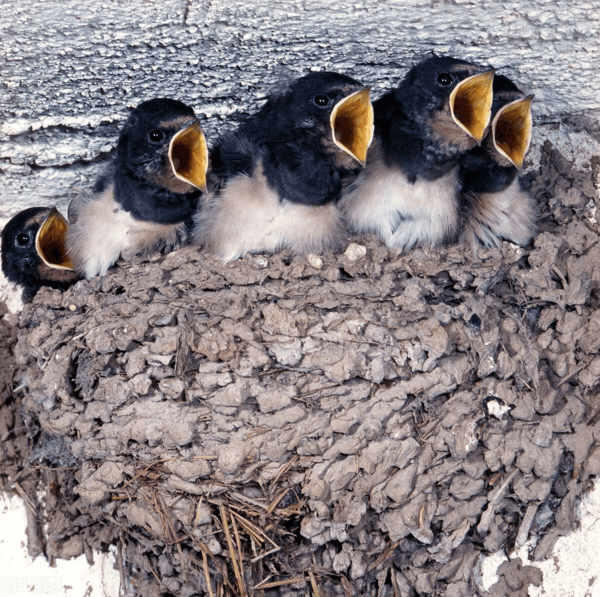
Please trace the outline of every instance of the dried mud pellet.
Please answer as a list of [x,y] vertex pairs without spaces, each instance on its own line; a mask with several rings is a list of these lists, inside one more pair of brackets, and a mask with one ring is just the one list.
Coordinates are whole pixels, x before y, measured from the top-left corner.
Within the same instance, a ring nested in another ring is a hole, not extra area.
[[129,382],[131,390],[135,395],[140,396],[147,394],[152,384],[152,381],[148,375],[138,374],[133,377]]
[[234,442],[219,448],[217,462],[218,466],[224,473],[231,474],[235,473],[244,462],[247,454],[247,446],[239,442]]
[[325,480],[321,479],[314,479],[303,489],[303,493],[309,497],[314,500],[318,500],[325,499],[329,492],[329,484]]

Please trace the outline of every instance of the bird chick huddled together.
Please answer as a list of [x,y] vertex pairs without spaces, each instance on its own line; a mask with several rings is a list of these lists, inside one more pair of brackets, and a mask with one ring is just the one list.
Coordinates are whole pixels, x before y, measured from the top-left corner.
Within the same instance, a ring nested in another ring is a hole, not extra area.
[[121,258],[158,251],[167,252],[191,243],[227,262],[251,253],[289,249],[298,254],[319,253],[343,249],[351,234],[376,233],[390,248],[405,251],[418,247],[432,247],[462,241],[474,248],[499,246],[502,239],[525,246],[536,233],[536,209],[533,199],[522,187],[518,176],[531,140],[531,96],[521,92],[512,81],[489,68],[453,58],[434,56],[412,67],[397,87],[371,103],[370,88],[345,75],[318,71],[295,80],[285,90],[270,97],[259,112],[248,117],[236,130],[223,134],[210,148],[192,108],[174,99],[154,99],[141,103],[128,117],[121,132],[113,160],[89,193],[71,201],[67,222],[55,208],[30,208],[16,215],[2,230],[2,270],[9,280],[23,287],[23,300],[30,300],[41,286],[65,288],[81,277],[101,276]]

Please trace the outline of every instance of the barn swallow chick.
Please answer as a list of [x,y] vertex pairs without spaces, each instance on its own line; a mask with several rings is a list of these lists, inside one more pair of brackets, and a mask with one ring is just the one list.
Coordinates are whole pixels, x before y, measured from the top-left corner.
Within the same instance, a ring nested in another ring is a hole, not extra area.
[[206,190],[206,178],[209,160],[206,140],[192,109],[179,101],[168,99],[154,99],[142,103],[130,114],[119,137],[115,157],[106,174],[99,179],[90,195],[73,200],[69,208],[68,253],[77,271],[88,279],[96,275],[104,275],[122,254],[125,259],[139,253],[174,249],[186,236],[186,222],[190,223],[200,192]]
[[344,193],[340,206],[352,231],[359,233],[375,232],[391,247],[406,251],[416,246],[434,246],[454,240],[458,234],[460,224],[458,163],[461,155],[481,142],[491,115],[493,70],[450,57],[433,57],[414,66],[396,88],[374,102],[375,118],[375,138],[366,167]]
[[532,121],[530,106],[534,95],[525,96],[506,76],[498,75],[494,81],[493,121],[482,145],[471,150],[462,157],[460,171],[462,182],[463,220],[463,238],[475,250],[479,244],[489,247],[499,246],[502,238],[523,246],[534,237],[537,226],[537,215],[533,198],[522,188],[518,176],[531,141]]
[[364,165],[373,134],[373,110],[370,100],[370,88],[363,86],[348,76],[329,72],[309,74],[297,80],[282,94],[271,97],[259,112],[232,133],[224,136],[211,153],[212,171],[219,181],[195,217],[194,241],[227,262],[238,258],[248,252],[273,252],[287,247],[298,255],[338,248],[345,238],[345,229],[341,215],[336,205],[346,181],[355,177],[358,170]]
[[29,302],[43,285],[63,290],[67,288],[78,279],[66,251],[66,233],[68,226],[67,222],[56,208],[34,207],[20,212],[7,223],[1,233],[2,247],[1,263],[3,272],[7,279],[22,288],[22,302]]

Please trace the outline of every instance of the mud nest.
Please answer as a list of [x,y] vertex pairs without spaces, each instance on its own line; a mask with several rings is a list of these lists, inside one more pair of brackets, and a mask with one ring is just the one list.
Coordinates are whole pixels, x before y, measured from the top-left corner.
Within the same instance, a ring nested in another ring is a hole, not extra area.
[[[13,424],[1,428],[8,443],[26,440],[2,471],[5,487],[16,485],[29,501],[30,526],[47,521],[47,531],[29,532],[30,542],[52,557],[68,557],[117,545],[122,579],[131,594],[221,595],[470,596],[482,592],[478,567],[482,556],[502,548],[513,551],[533,536],[532,556],[547,558],[557,538],[574,529],[576,501],[600,469],[600,310],[600,254],[593,174],[578,171],[546,143],[540,167],[528,180],[540,202],[542,230],[530,248],[504,244],[500,250],[481,250],[477,257],[461,246],[396,255],[371,238],[356,239],[343,254],[305,257],[253,255],[226,266],[190,247],[146,262],[122,263],[102,279],[80,282],[66,293],[43,289],[21,314],[17,358],[25,379],[2,409],[12,409]],[[528,583],[540,583],[541,572],[514,559],[504,565],[491,595],[526,595]]]

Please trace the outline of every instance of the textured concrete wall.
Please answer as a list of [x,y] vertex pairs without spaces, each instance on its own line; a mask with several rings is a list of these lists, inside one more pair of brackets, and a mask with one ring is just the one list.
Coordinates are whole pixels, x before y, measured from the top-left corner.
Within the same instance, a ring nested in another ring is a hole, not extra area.
[[[303,1],[136,0],[100,2],[93,0],[0,2],[0,225],[17,210],[34,204],[56,204],[63,208],[79,188],[90,185],[113,146],[119,125],[138,102],[158,95],[175,97],[192,104],[211,138],[246,111],[253,111],[278,80],[314,69],[338,70],[375,86],[374,95],[396,84],[408,66],[429,50],[493,65],[515,79],[525,91],[537,94],[534,108],[537,140],[557,131],[587,156],[598,150],[600,102],[600,13],[597,2],[558,0],[515,0],[503,2],[484,0],[406,0],[397,2],[369,0]],[[588,118],[565,119],[567,113]]]

